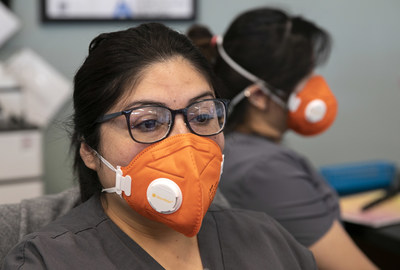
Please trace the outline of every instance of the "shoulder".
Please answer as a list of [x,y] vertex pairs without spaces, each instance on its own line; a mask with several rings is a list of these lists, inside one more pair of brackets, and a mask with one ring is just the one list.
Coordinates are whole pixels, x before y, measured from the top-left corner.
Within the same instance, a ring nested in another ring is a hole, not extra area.
[[[65,215],[48,224],[39,230],[27,235],[10,251],[5,260],[6,265],[16,265],[24,269],[28,269],[31,267],[36,267],[43,264],[54,267],[58,264],[51,258],[72,258],[79,254],[84,254],[89,250],[95,251],[95,247],[99,245],[101,246],[97,236],[103,232],[107,232],[107,221],[109,220],[102,210],[96,198],[94,197],[73,209]],[[58,262],[62,265],[70,265],[76,262]],[[41,255],[46,254],[46,256]]]
[[[248,134],[244,134],[236,132],[232,132],[226,136],[225,148],[224,152],[226,156],[227,163],[233,164],[238,162],[243,163],[251,161],[251,164],[262,164],[263,167],[268,166],[269,162],[282,163],[288,166],[292,166],[296,167],[301,163],[307,162],[304,157],[292,150],[280,144],[275,143],[259,136]],[[275,167],[272,165],[268,167]]]
[[84,232],[86,232],[98,227],[105,221],[109,220],[109,219],[104,212],[99,201],[98,196],[93,196],[92,198],[72,209],[63,216],[57,218],[45,226],[32,233],[28,234],[23,240],[28,242],[33,241],[40,238],[42,242],[47,240],[51,241],[57,238],[61,238],[74,235],[78,235]]
[[[277,248],[281,247],[281,242],[287,242],[295,248],[299,248],[297,241],[274,219],[265,213],[263,212],[234,208],[211,207],[208,213],[209,217],[213,219],[219,231],[224,233],[220,234],[232,240],[228,241],[238,241],[238,239],[247,239],[239,244],[254,243],[267,243],[275,242]],[[230,238],[234,235],[234,239]]]
[[267,235],[276,233],[282,230],[282,227],[272,218],[268,215],[263,212],[249,210],[236,208],[224,208],[215,206],[210,208],[208,212],[216,222],[218,227],[224,228],[228,227],[233,230],[242,234],[247,234],[247,232],[262,232]]
[[65,214],[80,203],[80,196],[78,188],[74,187],[66,190],[60,193],[50,195],[46,195],[29,199],[22,200],[21,202],[16,204],[0,205],[0,224],[3,224],[20,236],[23,236],[31,232],[36,231],[47,224],[56,219],[56,218]]
[[[314,269],[315,265],[314,259],[310,251],[299,243],[278,223],[273,218],[262,212],[239,209],[230,209],[214,208],[209,210],[209,218],[214,220],[219,233],[219,236],[223,252],[227,253],[230,247],[240,247],[241,251],[246,254],[240,258],[246,257],[251,261],[263,264],[266,260],[276,266],[279,265],[285,269]],[[234,263],[236,258],[230,258]]]
[[70,234],[71,235],[78,235],[79,233],[87,231],[97,227],[103,222],[109,219],[104,212],[99,201],[98,196],[94,196],[85,202],[72,209],[64,215],[55,219],[55,220],[43,227],[34,232],[27,235],[24,240],[29,240],[41,238],[42,240],[47,238],[52,239]]
[[57,194],[47,195],[23,200],[19,203],[14,204],[0,205],[0,239],[2,239],[0,246],[0,263],[9,250],[22,239],[22,237],[34,231],[38,230],[58,217],[63,215],[80,203],[80,195],[78,187],[74,187]]
[[53,221],[39,230],[37,232],[43,235],[47,233],[54,238],[67,232],[74,234],[78,234],[81,232],[98,227],[101,223],[109,219],[102,209],[100,201],[98,196],[94,196],[90,198],[90,199],[74,208],[70,209],[65,215],[57,218]]

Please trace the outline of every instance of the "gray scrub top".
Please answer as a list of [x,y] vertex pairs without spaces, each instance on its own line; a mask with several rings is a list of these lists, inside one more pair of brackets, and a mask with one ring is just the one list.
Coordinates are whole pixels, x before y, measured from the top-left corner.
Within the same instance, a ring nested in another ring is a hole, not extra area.
[[327,183],[319,173],[308,163],[306,159],[295,152],[281,145],[274,143],[263,137],[256,135],[234,132],[226,135],[224,151],[225,155],[223,172],[219,187],[222,193],[233,207],[262,211],[273,217],[284,227],[301,243],[306,246],[310,246],[323,236],[331,227],[334,220],[340,218],[340,211],[337,194]]
[[[98,196],[94,196],[89,200],[73,209],[66,215],[49,224],[38,232],[27,235],[18,245],[14,247],[4,260],[3,269],[27,269],[31,270],[40,269],[108,269],[164,269],[152,257],[113,223],[104,212]],[[317,269],[312,253],[298,242],[274,220],[263,213],[237,209],[231,209],[213,205],[206,214],[198,238],[199,247],[204,269],[214,270],[223,269],[235,270],[252,269]]]

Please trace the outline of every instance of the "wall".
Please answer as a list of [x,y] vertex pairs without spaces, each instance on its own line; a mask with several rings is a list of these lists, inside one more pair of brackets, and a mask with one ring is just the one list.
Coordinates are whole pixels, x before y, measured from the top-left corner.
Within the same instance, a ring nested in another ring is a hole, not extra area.
[[[236,14],[246,9],[265,4],[280,5],[295,14],[300,14],[317,22],[332,34],[334,41],[334,48],[329,62],[318,71],[326,77],[339,101],[339,112],[335,125],[322,135],[311,138],[305,138],[289,133],[285,140],[287,145],[305,154],[317,166],[328,164],[377,159],[386,159],[394,161],[400,166],[400,108],[398,104],[400,100],[400,36],[397,31],[400,24],[400,1],[396,0],[377,1],[373,0],[339,0],[333,1],[297,0],[264,1],[258,0],[198,0],[198,17],[196,22],[206,24],[216,33],[223,33],[227,25]],[[34,50],[66,77],[72,80],[74,74],[86,55],[89,41],[99,33],[125,28],[136,23],[81,23],[41,24],[39,16],[39,0],[11,0],[12,9],[22,21],[22,28],[0,51],[0,61],[8,58],[11,54],[24,47],[28,47]],[[69,143],[66,125],[72,112],[72,102],[68,101],[54,118],[53,122],[45,131],[44,148],[46,193],[54,193],[72,185],[71,157],[68,153]],[[184,31],[190,26],[191,22],[167,23],[171,27]]]

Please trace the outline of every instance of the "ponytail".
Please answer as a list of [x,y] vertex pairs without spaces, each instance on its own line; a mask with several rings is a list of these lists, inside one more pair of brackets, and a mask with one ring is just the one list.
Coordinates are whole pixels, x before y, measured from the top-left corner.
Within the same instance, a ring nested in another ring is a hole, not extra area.
[[188,36],[188,37],[196,47],[198,47],[201,52],[206,58],[213,67],[214,64],[216,59],[217,53],[214,40],[213,37],[214,37],[212,33],[207,27],[203,25],[195,24],[189,28],[186,35]]

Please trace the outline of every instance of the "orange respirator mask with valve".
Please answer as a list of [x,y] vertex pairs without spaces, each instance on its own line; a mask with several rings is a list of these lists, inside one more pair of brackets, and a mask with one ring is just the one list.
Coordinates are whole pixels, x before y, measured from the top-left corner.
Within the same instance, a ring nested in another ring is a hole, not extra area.
[[200,229],[203,218],[214,198],[222,171],[223,157],[221,150],[217,143],[208,138],[189,133],[172,136],[149,146],[135,156],[128,166],[115,168],[96,152],[101,161],[117,174],[115,187],[103,189],[102,192],[117,193],[137,212],[148,219],[163,223],[175,230],[189,237],[196,235]]
[[[256,84],[259,88],[275,102],[284,108],[288,110],[288,116],[287,123],[289,128],[297,133],[305,136],[316,135],[321,133],[329,128],[333,123],[336,117],[338,108],[337,100],[331,91],[328,85],[323,77],[319,75],[314,75],[310,77],[302,88],[292,93],[286,103],[281,97],[285,95],[283,91],[274,88],[275,91],[281,91],[280,97],[272,91],[270,86],[264,81],[248,71],[238,64],[228,55],[223,47],[223,40],[221,36],[216,36],[214,39],[219,53],[223,60],[233,69],[244,77]],[[246,97],[247,87],[232,99],[230,106],[232,108]]]
[[319,75],[315,75],[310,77],[300,91],[291,94],[287,103],[288,113],[288,127],[294,131],[302,135],[307,136],[320,134],[332,125],[336,117],[338,108],[337,101],[323,77]]

